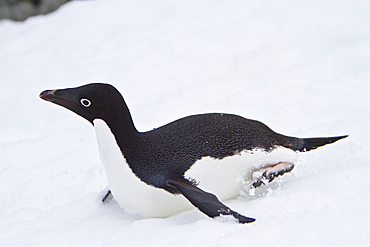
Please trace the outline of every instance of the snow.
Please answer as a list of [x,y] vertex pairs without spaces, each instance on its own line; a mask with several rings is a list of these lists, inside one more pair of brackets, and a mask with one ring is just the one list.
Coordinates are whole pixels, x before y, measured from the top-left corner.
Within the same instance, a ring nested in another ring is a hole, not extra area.
[[[212,1],[208,0],[170,1],[130,1],[72,1],[52,14],[30,18],[24,23],[0,21],[1,92],[0,103],[0,246],[206,246],[368,246],[370,242],[370,180],[370,154],[367,147],[370,136],[370,18],[368,1],[267,1]],[[39,99],[38,95],[43,90],[76,86],[95,81],[107,82],[116,86],[122,93],[131,111],[137,128],[143,132],[187,115],[208,112],[234,113],[248,118],[260,120],[279,133],[301,137],[332,136],[350,134],[348,138],[310,152],[301,153],[293,171],[269,185],[251,192],[246,189],[241,196],[226,202],[232,209],[258,220],[252,224],[240,225],[227,218],[212,220],[194,208],[167,218],[143,218],[125,213],[114,200],[103,206],[99,201],[108,183],[100,160],[94,130],[87,121],[62,108]]]

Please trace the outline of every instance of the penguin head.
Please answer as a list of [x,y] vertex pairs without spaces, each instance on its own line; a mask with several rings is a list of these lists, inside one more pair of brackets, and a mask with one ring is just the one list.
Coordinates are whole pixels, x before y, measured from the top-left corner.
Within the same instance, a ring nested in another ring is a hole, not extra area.
[[57,104],[70,110],[81,116],[93,124],[94,119],[102,119],[106,121],[120,113],[122,113],[122,108],[128,110],[126,105],[121,95],[116,88],[109,84],[97,83],[93,83],[74,88],[70,88],[53,90],[45,90],[40,95],[41,99]]

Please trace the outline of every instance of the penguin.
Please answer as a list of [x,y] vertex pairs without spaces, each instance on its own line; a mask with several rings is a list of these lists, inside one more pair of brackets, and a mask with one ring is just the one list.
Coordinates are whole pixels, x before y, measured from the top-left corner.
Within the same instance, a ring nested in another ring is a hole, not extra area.
[[[113,197],[126,212],[147,217],[166,217],[190,208],[195,207],[211,218],[227,216],[242,224],[254,222],[254,218],[245,216],[231,209],[221,201],[238,196],[246,182],[251,181],[251,187],[256,188],[293,169],[296,153],[309,151],[344,138],[349,135],[331,137],[299,138],[278,134],[261,122],[236,115],[220,113],[211,113],[188,116],[146,132],[139,132],[134,125],[130,112],[120,92],[113,85],[102,83],[91,83],[80,87],[42,91],[40,98],[66,108],[89,121],[94,127],[96,133],[100,155],[107,177],[110,190],[103,200]],[[253,182],[252,173],[263,170],[263,174]]]

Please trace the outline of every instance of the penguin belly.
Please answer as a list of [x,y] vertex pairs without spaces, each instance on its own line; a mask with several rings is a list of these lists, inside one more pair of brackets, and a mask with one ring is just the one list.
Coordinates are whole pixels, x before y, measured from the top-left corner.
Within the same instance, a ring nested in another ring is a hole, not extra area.
[[213,193],[221,200],[227,200],[239,195],[241,191],[245,188],[245,185],[253,182],[253,172],[263,169],[282,162],[294,163],[296,159],[296,154],[293,150],[282,147],[277,147],[269,152],[257,148],[252,150],[244,150],[235,154],[235,155],[226,157],[222,159],[218,159],[209,157],[204,157],[193,165],[185,174],[185,178],[193,178],[199,183],[198,187],[205,191]]
[[[174,195],[162,189],[149,185],[142,181],[132,171],[121,152],[112,132],[106,123],[100,119],[94,119],[94,125],[98,142],[100,156],[105,169],[110,189],[115,199],[118,203],[126,212],[147,217],[166,217],[193,207],[193,205],[184,197],[180,195]],[[204,157],[193,164],[189,170],[185,173],[184,177],[194,179],[199,183],[198,187],[205,191],[215,194],[220,200],[226,200],[239,195],[246,181],[251,180],[253,171],[281,162],[289,162],[294,163],[295,156],[295,152],[289,149],[278,147],[270,152],[266,152],[261,150],[245,150],[228,157],[221,159],[217,159],[209,157]]]

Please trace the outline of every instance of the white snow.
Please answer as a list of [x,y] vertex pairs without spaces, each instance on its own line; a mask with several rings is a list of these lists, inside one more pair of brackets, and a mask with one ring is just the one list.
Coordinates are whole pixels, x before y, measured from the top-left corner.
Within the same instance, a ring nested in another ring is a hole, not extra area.
[[[186,1],[126,1],[113,0],[109,1],[72,1],[52,14],[31,18],[22,23],[0,21],[0,86],[0,246],[289,246],[370,246],[370,197],[370,153],[367,148],[370,137],[370,1],[350,1],[250,1],[235,0],[229,1],[192,0]],[[104,206],[99,201],[107,182],[104,169],[99,159],[99,153],[93,128],[87,121],[67,110],[37,98],[42,90],[76,86],[96,81],[112,83],[121,91],[131,111],[137,128],[142,131],[160,126],[183,116],[207,112],[234,113],[248,118],[260,120],[279,133],[298,137],[330,136],[350,134],[348,138],[310,152],[300,154],[293,171],[265,187],[226,202],[233,210],[257,219],[253,224],[241,225],[227,219],[213,220],[194,209],[166,218],[143,218],[125,213],[114,200]]]

